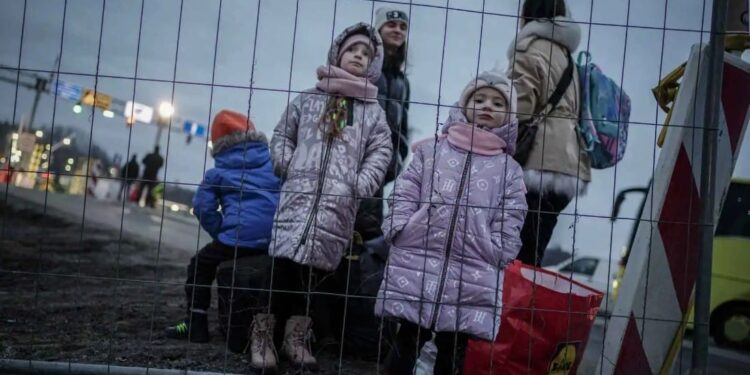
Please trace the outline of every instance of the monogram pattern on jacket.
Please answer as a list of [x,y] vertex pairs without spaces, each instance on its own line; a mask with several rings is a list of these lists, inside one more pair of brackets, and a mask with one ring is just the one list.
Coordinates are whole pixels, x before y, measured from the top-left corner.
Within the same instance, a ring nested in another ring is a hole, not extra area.
[[[275,129],[271,144],[274,172],[284,180],[269,251],[270,255],[290,259],[298,263],[329,271],[335,270],[345,253],[351,238],[359,197],[371,197],[381,186],[392,154],[391,135],[383,110],[377,102],[368,103],[353,99],[353,124],[345,127],[339,137],[331,138],[321,130],[320,119],[329,95],[317,89],[310,89],[294,98],[285,111]],[[349,28],[336,38],[329,57],[335,58],[338,47],[349,34],[370,30],[366,24],[358,24]],[[378,46],[375,61],[370,65],[369,80],[379,77],[380,64],[377,60],[382,58],[382,47]],[[332,65],[336,60],[329,60]]]
[[[436,331],[463,332],[488,340],[494,339],[498,331],[504,266],[515,258],[521,246],[520,233],[527,208],[522,170],[512,157],[505,153],[490,156],[473,153],[455,146],[447,139],[443,138],[422,144],[415,149],[412,162],[396,181],[394,192],[388,200],[391,210],[384,221],[383,228],[387,240],[392,244],[385,276],[377,299],[376,314],[403,319]],[[462,116],[451,116],[463,119],[463,122],[450,122],[445,126],[468,126]],[[511,131],[497,132],[493,134],[511,134]]]

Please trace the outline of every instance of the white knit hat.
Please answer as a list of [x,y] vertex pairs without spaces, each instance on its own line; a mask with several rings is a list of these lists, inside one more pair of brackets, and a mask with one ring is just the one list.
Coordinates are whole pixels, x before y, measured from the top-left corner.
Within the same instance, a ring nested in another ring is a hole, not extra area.
[[506,122],[510,122],[516,118],[517,104],[516,92],[511,82],[506,76],[502,69],[499,60],[491,70],[480,73],[476,78],[471,80],[464,89],[459,100],[459,104],[461,108],[465,108],[472,94],[478,90],[485,87],[490,87],[500,92],[505,98],[511,111],[507,115]]
[[407,13],[399,9],[392,7],[381,7],[376,10],[374,25],[375,30],[380,31],[380,30],[384,24],[390,21],[400,21],[409,24],[409,18]]

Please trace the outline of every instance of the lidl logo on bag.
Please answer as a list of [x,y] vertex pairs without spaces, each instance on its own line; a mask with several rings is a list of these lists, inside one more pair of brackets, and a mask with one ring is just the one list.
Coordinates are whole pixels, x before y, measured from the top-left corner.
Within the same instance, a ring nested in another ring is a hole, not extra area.
[[548,375],[566,375],[570,374],[576,361],[576,358],[578,350],[579,342],[570,342],[566,343],[562,343],[558,344],[557,348],[548,368]]

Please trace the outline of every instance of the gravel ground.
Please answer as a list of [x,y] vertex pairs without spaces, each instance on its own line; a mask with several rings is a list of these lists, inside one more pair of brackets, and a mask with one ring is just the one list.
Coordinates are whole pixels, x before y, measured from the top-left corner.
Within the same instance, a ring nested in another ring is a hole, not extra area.
[[[53,213],[45,213],[42,207],[0,204],[0,358],[100,364],[241,373],[250,373],[247,356],[226,351],[223,337],[212,329],[212,341],[207,344],[192,344],[164,338],[163,329],[183,317],[183,281],[185,265],[185,255],[165,247],[129,239],[122,239],[118,232],[75,223]],[[340,367],[337,354],[323,352],[318,354],[322,374],[376,374],[378,366],[374,363],[343,358]],[[282,366],[280,374],[294,374],[293,369]],[[211,324],[216,327],[215,309],[212,309]]]

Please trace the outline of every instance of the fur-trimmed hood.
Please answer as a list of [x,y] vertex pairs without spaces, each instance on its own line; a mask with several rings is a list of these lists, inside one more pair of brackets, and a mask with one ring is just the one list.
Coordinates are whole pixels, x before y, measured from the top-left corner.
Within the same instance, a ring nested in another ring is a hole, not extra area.
[[220,138],[214,143],[212,145],[211,155],[216,158],[218,154],[235,146],[244,142],[257,142],[261,143],[266,147],[268,147],[268,140],[265,134],[257,129],[245,132],[237,132],[226,135]]
[[560,16],[550,20],[536,20],[526,23],[519,32],[515,41],[510,44],[507,54],[509,58],[512,62],[515,51],[526,51],[533,40],[539,38],[549,40],[557,43],[565,47],[571,53],[578,49],[581,38],[581,30],[579,25],[569,17]]
[[253,141],[245,143],[238,143],[223,150],[214,156],[216,168],[243,170],[249,170],[257,168],[271,161],[270,152],[267,144],[259,141]]

